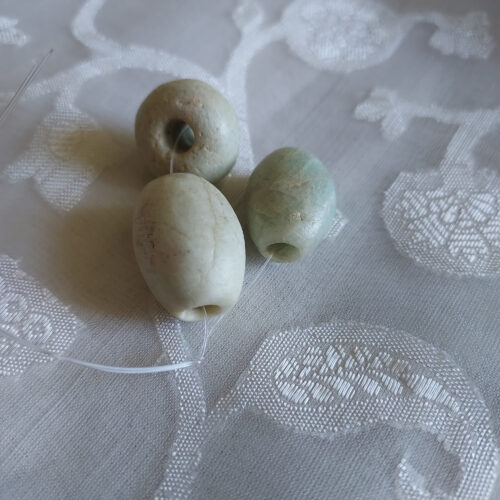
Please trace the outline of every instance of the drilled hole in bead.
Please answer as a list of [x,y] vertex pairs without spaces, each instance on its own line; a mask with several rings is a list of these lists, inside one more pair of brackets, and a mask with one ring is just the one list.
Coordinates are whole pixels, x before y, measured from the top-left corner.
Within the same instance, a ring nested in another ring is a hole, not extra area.
[[207,317],[210,317],[218,315],[222,312],[222,307],[215,305],[208,304],[210,305],[201,306],[176,312],[175,315],[180,319],[184,321],[198,321],[203,320],[205,316],[204,311],[204,307],[206,312]]
[[285,243],[275,243],[268,246],[266,250],[269,255],[272,255],[272,260],[279,262],[291,262],[299,259],[300,255],[300,251],[292,245]]
[[169,148],[177,153],[182,153],[187,151],[194,145],[194,131],[187,123],[181,120],[171,120],[166,124],[165,133]]
[[207,305],[203,306],[200,306],[193,309],[193,312],[200,314],[203,318],[204,314],[203,310],[204,308],[208,317],[217,315],[221,312],[221,308],[219,306],[215,305]]

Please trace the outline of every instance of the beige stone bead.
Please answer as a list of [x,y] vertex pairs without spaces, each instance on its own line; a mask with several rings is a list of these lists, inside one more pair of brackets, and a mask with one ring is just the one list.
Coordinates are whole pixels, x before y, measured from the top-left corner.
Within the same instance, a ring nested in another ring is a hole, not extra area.
[[202,178],[189,173],[177,173],[156,178],[144,188],[134,214],[133,227],[133,239],[135,255],[141,271],[151,291],[168,312],[184,321],[196,321],[204,318],[203,306],[209,316],[221,314],[233,307],[237,301],[242,287],[245,268],[245,244],[241,226],[230,204],[218,189]]
[[222,94],[204,82],[186,79],[173,81],[159,86],[148,95],[137,112],[135,124],[135,134],[138,151],[144,164],[154,176],[164,175],[170,172],[171,159],[174,172],[189,172],[200,176],[211,182],[217,182],[229,172],[235,163],[239,151],[238,136],[238,120],[232,106]]

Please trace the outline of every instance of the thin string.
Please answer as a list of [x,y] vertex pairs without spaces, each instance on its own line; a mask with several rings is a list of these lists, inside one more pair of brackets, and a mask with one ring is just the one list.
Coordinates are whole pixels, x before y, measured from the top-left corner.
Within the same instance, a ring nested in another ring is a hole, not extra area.
[[[246,286],[244,291],[241,296],[240,299],[250,290],[260,277],[267,266],[272,259],[273,255],[271,253],[268,257],[249,284]],[[219,324],[225,317],[227,313],[223,313],[217,320],[206,336],[203,345],[200,357],[200,363],[204,359],[209,339],[215,329]]]
[[3,124],[8,116],[12,111],[17,104],[24,93],[30,84],[39,72],[42,67],[47,60],[54,51],[54,49],[50,49],[40,61],[34,65],[34,66],[25,78],[7,105],[0,114],[0,126]]
[[[103,372],[123,374],[147,374],[169,372],[189,368],[202,362],[206,353],[208,341],[215,329],[224,318],[227,313],[220,316],[216,322],[210,330],[208,330],[206,307],[203,307],[204,319],[204,330],[203,343],[201,353],[198,359],[172,364],[147,366],[141,367],[126,367],[100,364],[78,359],[53,352],[46,348],[11,333],[0,327],[0,334],[18,344],[61,361]],[[242,296],[252,288],[262,274],[264,270],[272,259],[272,254],[266,260],[250,283],[247,286]]]
[[202,347],[199,359],[200,363],[203,360],[206,352],[209,336],[209,334],[207,324],[207,315],[205,306],[203,306],[204,320],[204,335]]
[[198,360],[182,362],[181,363],[165,365],[158,365],[146,367],[129,367],[111,366],[94,363],[55,353],[37,344],[31,342],[21,337],[14,335],[0,327],[0,331],[4,337],[6,337],[18,344],[40,353],[62,361],[82,366],[100,371],[113,373],[136,374],[157,373],[177,370],[189,367],[199,363]]
[[188,129],[188,125],[184,124],[179,132],[179,133],[174,143],[171,154],[170,159],[170,174],[174,174],[174,159],[176,152],[177,146],[183,135]]
[[[204,323],[204,332],[201,353],[198,359],[172,364],[147,366],[143,367],[128,367],[99,364],[79,359],[53,352],[44,347],[13,334],[0,327],[0,334],[18,344],[61,361],[81,366],[103,372],[125,374],[147,374],[169,372],[189,368],[202,362],[206,353],[209,339],[212,334],[221,321],[226,317],[227,313],[220,316],[210,330],[208,330],[207,313],[203,305]],[[272,258],[271,254],[263,264],[255,276],[245,289],[242,297],[252,288],[262,274]]]

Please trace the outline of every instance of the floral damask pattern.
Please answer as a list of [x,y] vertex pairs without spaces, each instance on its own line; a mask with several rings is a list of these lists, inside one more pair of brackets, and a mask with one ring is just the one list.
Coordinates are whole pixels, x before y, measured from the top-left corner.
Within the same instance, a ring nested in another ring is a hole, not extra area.
[[0,375],[18,375],[22,373],[31,365],[37,363],[45,363],[51,361],[51,357],[33,350],[23,344],[16,343],[13,336],[32,344],[45,347],[49,352],[60,353],[66,350],[73,341],[80,324],[76,317],[57,299],[46,289],[41,287],[34,279],[28,276],[20,270],[17,262],[6,255],[0,255]]
[[[498,471],[498,453],[487,410],[479,394],[456,365],[444,353],[406,333],[368,325],[338,321],[304,330],[296,329],[267,337],[235,386],[209,409],[197,370],[178,371],[174,374],[179,392],[179,416],[175,439],[168,455],[164,477],[155,498],[189,498],[203,457],[204,446],[230,419],[248,409],[264,415],[291,431],[327,438],[378,423],[403,429],[419,429],[436,437],[459,461],[459,483],[432,490],[406,457],[402,457],[394,471],[395,489],[408,498],[486,498],[491,491]],[[379,64],[391,57],[415,23],[432,23],[436,28],[428,44],[448,56],[488,58],[494,46],[486,13],[474,12],[455,17],[435,12],[402,15],[382,3],[355,0],[292,2],[274,24],[265,24],[264,10],[258,2],[242,0],[232,15],[241,36],[220,76],[172,52],[133,44],[123,45],[97,31],[95,20],[106,0],[87,0],[71,24],[72,34],[92,53],[88,59],[28,88],[26,100],[54,93],[54,108],[38,127],[28,151],[5,169],[4,178],[12,183],[32,178],[44,199],[62,211],[72,210],[104,168],[118,160],[120,145],[75,104],[85,82],[127,68],[159,71],[171,76],[199,78],[217,87],[229,97],[237,111],[241,129],[241,153],[234,172],[247,175],[255,165],[248,123],[246,80],[249,65],[257,53],[275,41],[286,41],[292,52],[313,67],[345,73]],[[460,275],[488,276],[500,273],[500,183],[492,171],[475,169],[470,153],[477,140],[499,122],[499,110],[457,111],[407,102],[392,91],[378,89],[356,109],[357,118],[381,122],[384,134],[390,141],[402,136],[412,118],[430,117],[459,128],[442,163],[433,170],[401,174],[387,192],[382,216],[397,248],[429,269]],[[65,351],[74,338],[79,322],[53,295],[19,270],[17,262],[5,256],[0,257],[0,329],[56,352]],[[50,361],[47,357],[0,335],[0,374],[20,374],[31,364]],[[158,309],[153,317],[162,345],[174,363],[192,358],[178,323]],[[16,28],[16,21],[0,18],[0,43],[24,44],[28,38]],[[330,234],[336,236],[346,221],[340,216]],[[100,141],[87,139],[96,132]]]
[[[499,270],[500,248],[500,180],[490,172],[482,172],[488,190],[477,189],[475,178],[469,175],[469,185],[463,188],[447,189],[443,187],[425,191],[422,186],[427,183],[432,184],[433,174],[417,176],[418,182],[407,174],[401,174],[397,182],[386,194],[387,203],[384,209],[384,217],[400,249],[406,253],[411,252],[415,260],[436,270],[481,276],[497,274]],[[467,177],[466,173],[457,168],[457,176]],[[418,188],[412,190],[410,186]],[[408,189],[402,187],[406,185]]]
[[63,100],[64,105],[58,102],[55,110],[51,112],[37,129],[29,149],[16,161],[7,167],[3,175],[9,182],[17,182],[24,179],[32,178],[42,196],[62,210],[72,209],[76,200],[81,198],[89,185],[93,182],[103,169],[121,157],[124,149],[111,133],[105,131],[89,116]]
[[440,122],[456,126],[457,130],[449,144],[445,156],[437,170],[427,170],[415,173],[401,173],[391,187],[386,191],[383,209],[383,216],[386,226],[398,249],[419,263],[435,271],[462,276],[491,276],[500,274],[500,180],[493,170],[475,168],[472,152],[479,140],[500,122],[500,108],[467,112],[443,109],[434,105],[420,105],[402,99],[393,91],[386,89],[375,89],[369,98],[356,108],[355,117],[370,121],[380,121],[384,135],[389,140],[395,140],[405,132],[410,121],[415,118],[432,118]]
[[[328,439],[340,432],[349,432],[378,423],[405,429],[419,429],[436,436],[446,449],[458,458],[461,471],[460,482],[454,490],[428,490],[425,478],[418,474],[407,458],[403,457],[398,465],[396,489],[406,498],[482,499],[489,496],[497,475],[498,453],[485,404],[454,363],[442,352],[405,333],[363,324],[337,321],[304,330],[296,329],[273,335],[266,339],[234,388],[207,414],[203,400],[203,391],[197,378],[186,374],[178,379],[182,423],[190,419],[191,425],[180,427],[167,463],[165,477],[156,494],[156,499],[189,498],[207,440],[223,429],[225,424],[247,410],[264,415],[291,430]],[[182,346],[184,342],[174,319],[157,315],[155,320],[166,348],[167,342]],[[175,349],[173,362],[188,356],[188,351]]]
[[29,41],[29,37],[18,28],[17,29],[18,20],[6,17],[0,17],[0,44],[23,46]]
[[431,11],[411,14],[398,14],[382,3],[368,0],[342,0],[334,2],[327,2],[323,0],[315,0],[307,2],[295,1],[286,9],[283,19],[287,40],[292,50],[307,62],[321,69],[349,72],[378,64],[392,56],[406,35],[417,22],[429,22],[438,27],[429,42],[432,47],[447,55],[455,54],[463,58],[474,57],[484,58],[488,57],[494,46],[492,38],[488,31],[488,18],[484,12],[473,12],[461,17],[454,17]]

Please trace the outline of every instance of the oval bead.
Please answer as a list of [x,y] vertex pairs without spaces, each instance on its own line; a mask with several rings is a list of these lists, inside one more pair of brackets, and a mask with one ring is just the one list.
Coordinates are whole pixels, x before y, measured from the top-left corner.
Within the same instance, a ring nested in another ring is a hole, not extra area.
[[168,312],[184,321],[196,321],[204,318],[203,306],[210,317],[226,312],[237,302],[242,286],[245,267],[245,244],[241,226],[230,204],[218,189],[200,177],[185,173],[178,173],[154,179],[144,188],[134,214],[133,227],[133,239],[135,255],[143,276],[153,294]]
[[272,256],[272,260],[279,262],[290,262],[300,259],[316,247],[327,235],[332,226],[336,211],[336,199],[334,183],[327,169],[316,157],[299,149],[289,147],[276,150],[262,160],[250,177],[246,193],[246,211],[248,228],[251,238],[261,254],[266,257]]
[[225,176],[233,167],[239,151],[238,138],[238,122],[234,109],[224,96],[208,84],[197,80],[186,79],[173,81],[159,86],[149,94],[138,109],[135,122],[135,137],[138,150],[148,169],[155,177],[170,173],[171,160],[173,159],[173,171],[178,172],[189,172],[200,176],[211,182],[216,182]]

